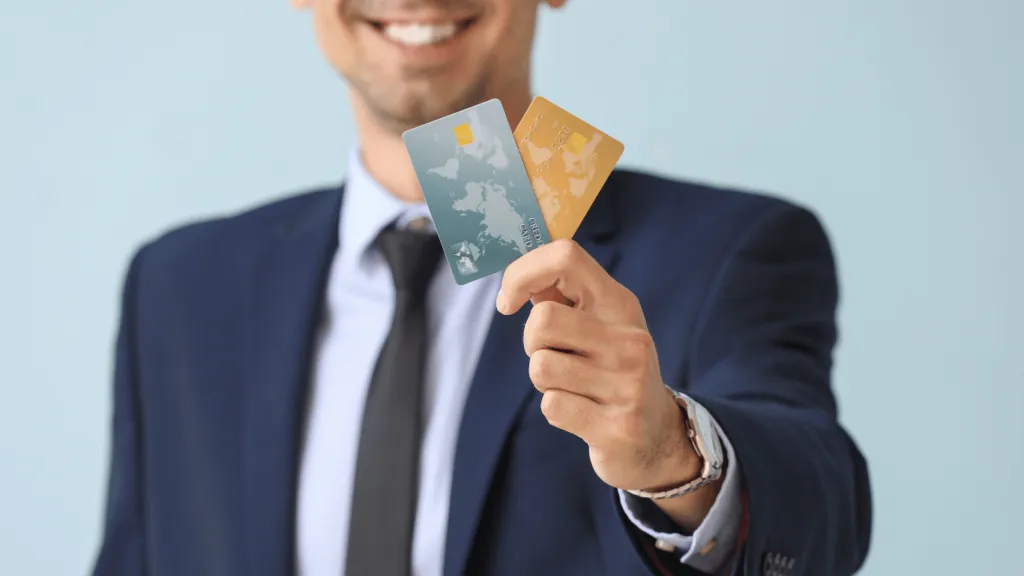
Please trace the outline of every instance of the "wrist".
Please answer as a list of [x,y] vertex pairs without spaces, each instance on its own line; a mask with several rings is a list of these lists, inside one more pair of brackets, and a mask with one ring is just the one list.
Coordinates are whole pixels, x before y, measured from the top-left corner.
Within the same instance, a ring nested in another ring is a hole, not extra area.
[[692,492],[679,496],[655,500],[651,500],[668,518],[686,534],[692,535],[705,520],[716,500],[721,489],[722,478],[704,485]]
[[703,466],[703,458],[695,449],[689,435],[689,428],[685,412],[672,397],[671,401],[667,438],[663,443],[659,463],[655,468],[656,472],[650,479],[647,486],[643,490],[650,493],[661,493],[696,480],[700,476]]
[[671,439],[664,442],[665,449],[646,490],[629,490],[633,495],[650,499],[678,525],[688,531],[695,530],[707,515],[719,492],[724,474],[725,459],[719,437],[709,413],[701,406],[683,395],[666,388],[666,392],[672,399],[671,420],[667,419],[664,428]]

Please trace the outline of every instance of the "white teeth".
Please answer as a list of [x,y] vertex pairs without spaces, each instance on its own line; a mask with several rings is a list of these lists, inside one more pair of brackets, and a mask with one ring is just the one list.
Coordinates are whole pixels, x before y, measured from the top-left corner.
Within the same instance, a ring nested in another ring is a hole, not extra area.
[[382,30],[385,36],[399,43],[410,46],[421,46],[440,42],[452,37],[457,31],[457,25],[453,22],[440,24],[426,23],[398,23],[385,25]]

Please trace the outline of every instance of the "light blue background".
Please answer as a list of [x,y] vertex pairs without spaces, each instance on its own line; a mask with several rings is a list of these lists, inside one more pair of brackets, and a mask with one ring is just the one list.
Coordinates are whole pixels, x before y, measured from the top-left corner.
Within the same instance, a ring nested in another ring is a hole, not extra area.
[[[842,339],[836,375],[843,419],[869,458],[876,501],[874,541],[865,574],[1010,574],[1020,570],[1024,420],[1022,196],[1024,192],[1024,3],[1017,0],[873,0],[730,2],[577,0],[563,14],[544,16],[537,51],[536,90],[627,143],[623,163],[680,176],[777,192],[815,207],[836,243],[843,284]],[[16,575],[84,574],[97,545],[107,460],[111,354],[117,295],[128,255],[140,241],[175,223],[244,207],[314,184],[338,181],[354,136],[343,85],[320,59],[306,14],[292,14],[285,1],[164,2],[51,0],[1,3],[0,12],[0,537],[0,572]]]

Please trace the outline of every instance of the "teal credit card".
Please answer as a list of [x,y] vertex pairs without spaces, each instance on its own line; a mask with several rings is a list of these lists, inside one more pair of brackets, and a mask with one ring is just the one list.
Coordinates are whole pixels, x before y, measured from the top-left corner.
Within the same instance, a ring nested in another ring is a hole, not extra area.
[[550,242],[550,237],[504,110],[499,100],[493,99],[404,132],[403,138],[436,229],[457,284],[465,284],[505,269],[509,263],[531,250]]

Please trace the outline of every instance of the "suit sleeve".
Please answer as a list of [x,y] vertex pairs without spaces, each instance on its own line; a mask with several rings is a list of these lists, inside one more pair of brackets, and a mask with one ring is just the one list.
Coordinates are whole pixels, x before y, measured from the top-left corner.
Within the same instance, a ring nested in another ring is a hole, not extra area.
[[[740,463],[736,458],[731,442],[717,422],[712,422],[722,444],[727,464],[719,492],[706,517],[693,533],[685,533],[650,500],[634,496],[623,490],[618,490],[619,502],[625,515],[636,528],[654,539],[672,546],[671,552],[663,555],[665,562],[658,561],[663,567],[675,562],[680,562],[706,574],[728,574],[740,535],[743,515],[743,504]],[[688,402],[697,403],[688,398]]]
[[698,326],[690,356],[688,393],[712,414],[730,440],[741,468],[747,507],[747,535],[736,556],[737,573],[750,576],[773,572],[791,575],[846,575],[854,573],[866,559],[871,529],[871,496],[866,462],[857,447],[838,422],[836,402],[831,386],[832,355],[837,337],[838,282],[830,243],[818,219],[806,209],[788,205],[764,217],[739,243],[718,276]]
[[140,576],[145,574],[144,526],[141,469],[141,449],[140,412],[137,384],[135,349],[135,333],[138,272],[142,250],[133,257],[124,282],[115,354],[113,392],[113,414],[111,444],[111,454],[102,540],[93,571],[93,576]]

